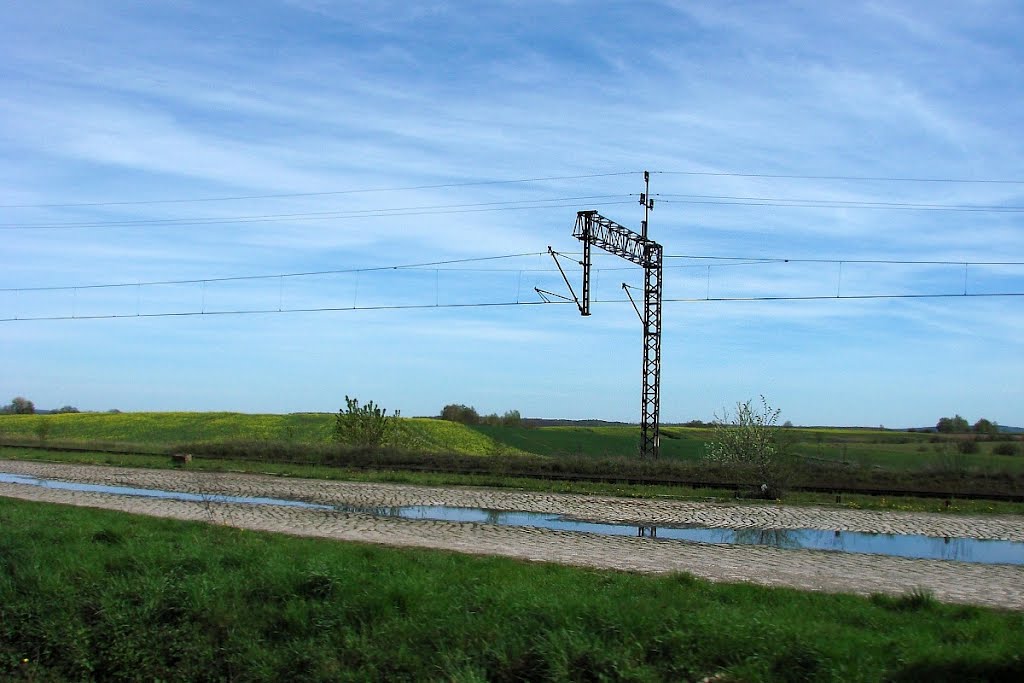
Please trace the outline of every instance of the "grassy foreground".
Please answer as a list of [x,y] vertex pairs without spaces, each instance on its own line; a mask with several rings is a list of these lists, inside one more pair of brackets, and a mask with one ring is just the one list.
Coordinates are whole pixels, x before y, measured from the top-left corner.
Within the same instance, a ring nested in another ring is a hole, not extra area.
[[1020,680],[1024,673],[1024,614],[940,604],[923,595],[869,599],[710,583],[684,575],[657,577],[522,563],[510,560],[327,542],[101,511],[0,499],[0,677],[10,680],[493,680],[696,680],[717,675],[716,681]]

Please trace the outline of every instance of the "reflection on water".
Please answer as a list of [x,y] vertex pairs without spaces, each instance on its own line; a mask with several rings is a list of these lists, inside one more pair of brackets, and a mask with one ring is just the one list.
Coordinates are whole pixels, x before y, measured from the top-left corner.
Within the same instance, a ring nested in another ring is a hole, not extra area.
[[892,534],[877,534],[849,531],[812,529],[712,528],[694,525],[656,526],[595,522],[547,513],[433,505],[429,506],[389,506],[371,507],[323,505],[284,499],[188,493],[128,487],[95,485],[44,479],[0,472],[0,483],[28,485],[56,489],[211,503],[232,503],[297,507],[334,512],[366,514],[380,517],[538,528],[619,536],[632,536],[663,541],[673,540],[709,544],[731,544],[756,545],[784,549],[810,549],[836,552],[877,554],[910,558],[949,560],[975,563],[1024,565],[1024,543],[1008,541]]
[[761,545],[779,548],[797,548],[801,547],[792,530],[747,528],[736,531],[734,543],[750,545]]
[[808,549],[838,552],[876,554],[919,559],[933,559],[990,564],[1011,564],[1024,565],[1024,543],[1008,541],[933,537],[916,535],[880,534],[849,531],[812,529],[713,528],[694,525],[654,526],[595,522],[547,513],[514,511],[444,506],[398,506],[369,508],[339,507],[342,511],[398,518],[533,527],[557,530],[713,544],[759,545],[782,549]]
[[102,493],[193,502],[214,503],[233,503],[257,505],[271,505],[329,510],[334,508],[327,505],[321,505],[299,501],[259,497],[251,497],[209,494],[199,494],[119,486],[98,485],[37,478],[29,476],[4,473],[0,472],[0,483],[28,485],[51,489]]

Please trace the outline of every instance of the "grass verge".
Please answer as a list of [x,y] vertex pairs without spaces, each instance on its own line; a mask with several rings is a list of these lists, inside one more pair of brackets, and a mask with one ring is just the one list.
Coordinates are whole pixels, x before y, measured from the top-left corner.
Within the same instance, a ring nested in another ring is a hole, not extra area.
[[646,576],[418,550],[405,550],[296,538],[211,525],[137,517],[112,512],[0,499],[0,678],[30,680],[440,680],[471,681],[554,680],[695,680],[740,681],[1020,680],[1024,674],[1024,614],[940,604],[923,594],[869,599],[705,582],[686,575]]

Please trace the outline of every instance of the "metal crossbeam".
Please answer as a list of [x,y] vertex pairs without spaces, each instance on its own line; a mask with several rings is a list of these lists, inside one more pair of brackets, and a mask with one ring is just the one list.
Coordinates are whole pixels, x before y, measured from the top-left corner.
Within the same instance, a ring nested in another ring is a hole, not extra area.
[[647,267],[651,263],[644,247],[649,241],[641,235],[611,220],[601,216],[594,210],[578,212],[576,225],[574,229],[573,236],[587,244],[592,244],[643,267]]

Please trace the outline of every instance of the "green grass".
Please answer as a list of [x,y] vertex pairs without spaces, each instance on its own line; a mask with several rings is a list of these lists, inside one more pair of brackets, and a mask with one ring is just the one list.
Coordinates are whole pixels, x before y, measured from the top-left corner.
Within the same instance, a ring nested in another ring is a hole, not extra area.
[[0,499],[0,678],[20,680],[424,680],[487,681],[538,680],[697,680],[718,674],[721,681],[911,681],[1020,680],[1024,673],[1024,615],[979,608],[941,605],[924,594],[869,599],[705,582],[686,575],[648,576],[448,554],[294,538],[209,525],[128,516],[118,513]]
[[797,454],[834,462],[847,463],[862,467],[876,467],[905,471],[959,467],[967,467],[988,471],[1024,472],[1024,457],[1001,455],[992,452],[999,442],[979,442],[977,454],[962,454],[957,450],[955,438],[943,439],[932,442],[922,439],[899,443],[888,441],[850,441],[843,434],[832,441],[818,442],[815,437],[800,435],[793,448]]

